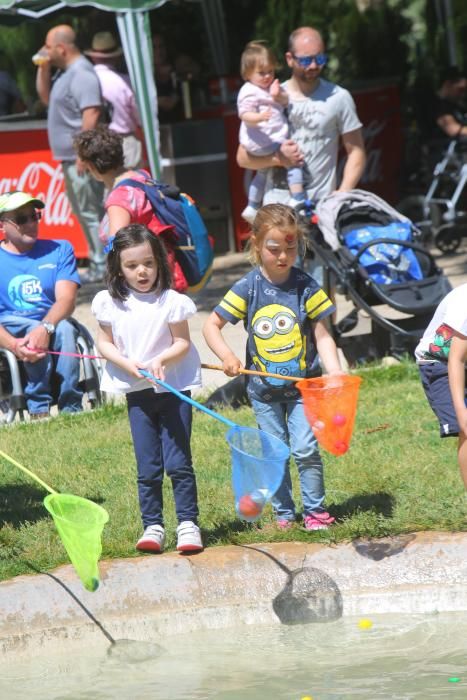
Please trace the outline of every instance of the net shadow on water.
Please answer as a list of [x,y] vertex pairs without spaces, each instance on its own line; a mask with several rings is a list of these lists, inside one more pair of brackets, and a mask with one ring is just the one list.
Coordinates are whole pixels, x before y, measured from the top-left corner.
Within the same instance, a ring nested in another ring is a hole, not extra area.
[[247,549],[255,551],[267,557],[272,561],[286,574],[287,578],[283,588],[275,597],[272,602],[273,610],[282,624],[287,625],[294,625],[316,623],[326,623],[334,621],[342,617],[343,609],[343,601],[341,592],[335,581],[325,572],[314,567],[306,566],[292,570],[271,554],[259,548],[249,545],[237,545]]
[[62,581],[58,577],[51,573],[46,571],[43,571],[30,562],[25,560],[26,565],[36,573],[41,574],[50,578],[64,590],[75,602],[87,616],[100,630],[104,636],[111,644],[115,644],[116,641],[103,625],[84,604],[74,592]]
[[165,652],[164,648],[155,643],[144,642],[136,640],[126,639],[115,639],[106,628],[94,615],[71,589],[55,575],[49,572],[43,571],[30,562],[25,559],[25,563],[36,573],[44,575],[48,577],[66,591],[66,592],[100,631],[110,644],[106,655],[114,661],[131,663],[145,662]]

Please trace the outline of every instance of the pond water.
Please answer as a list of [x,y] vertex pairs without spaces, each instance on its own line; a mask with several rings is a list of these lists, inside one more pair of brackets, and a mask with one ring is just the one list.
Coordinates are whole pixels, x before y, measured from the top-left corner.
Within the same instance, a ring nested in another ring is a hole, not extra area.
[[136,700],[291,700],[345,700],[355,698],[372,700],[467,699],[467,613],[444,614],[375,616],[364,618],[343,618],[327,624],[256,626],[190,633],[142,642],[120,641],[106,649],[84,651],[78,656],[61,654],[46,658],[35,652],[28,659],[0,662],[0,698],[11,700],[112,700],[129,698]]

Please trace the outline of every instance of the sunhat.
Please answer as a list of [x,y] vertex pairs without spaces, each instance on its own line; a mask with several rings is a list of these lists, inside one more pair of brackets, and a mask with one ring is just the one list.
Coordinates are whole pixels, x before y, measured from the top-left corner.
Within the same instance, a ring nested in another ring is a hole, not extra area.
[[18,191],[14,191],[0,195],[0,213],[9,212],[13,211],[27,204],[31,204],[36,208],[43,209],[46,205],[39,199],[35,198],[29,193]]
[[95,34],[92,40],[92,44],[91,48],[84,51],[86,55],[92,58],[112,58],[122,56],[122,48],[118,45],[116,40],[112,33],[107,31],[102,31]]

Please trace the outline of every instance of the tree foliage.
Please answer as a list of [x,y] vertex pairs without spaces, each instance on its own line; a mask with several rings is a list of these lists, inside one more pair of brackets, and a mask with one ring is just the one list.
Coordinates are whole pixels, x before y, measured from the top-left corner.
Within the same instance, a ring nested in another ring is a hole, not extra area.
[[[423,85],[423,91],[435,89],[441,68],[449,62],[447,32],[439,12],[448,4],[436,0],[256,0],[225,0],[223,5],[228,34],[231,71],[237,73],[239,56],[246,42],[254,38],[267,40],[279,58],[283,57],[291,30],[301,26],[314,26],[323,34],[330,60],[326,70],[330,78],[344,84],[354,84],[360,81],[396,78],[402,87]],[[42,44],[48,29],[57,24],[69,23],[76,29],[81,48],[89,47],[93,33],[104,29],[116,31],[114,14],[87,7],[70,10],[63,10],[39,20],[11,19],[15,24],[7,25],[3,17],[0,27],[0,69],[8,70],[15,76],[24,96],[31,101],[35,99],[34,72],[30,57]],[[203,25],[200,4],[173,0],[152,13],[154,30],[163,30],[174,45],[180,45],[204,65],[208,74],[210,65],[209,46]],[[458,65],[467,69],[467,0],[451,0]]]
[[328,72],[332,78],[345,83],[384,77],[403,77],[407,74],[409,51],[407,38],[411,31],[411,23],[403,14],[410,0],[397,0],[381,3],[370,3],[367,9],[359,10],[355,0],[297,0],[292,3],[285,0],[268,0],[263,13],[256,23],[256,35],[267,40],[278,55],[282,55],[287,45],[288,36],[292,30],[300,26],[314,26],[322,33],[330,58]]
[[[114,14],[110,13],[98,13],[101,19],[96,22],[96,15],[98,11],[88,8],[74,8],[73,11],[64,11],[52,14],[41,19],[28,19],[16,17],[13,21],[8,22],[8,18],[4,18],[0,28],[2,67],[14,76],[22,94],[31,109],[37,98],[35,88],[35,69],[31,61],[32,56],[44,43],[46,35],[50,28],[59,24],[70,24],[77,33],[79,44],[84,48],[89,46],[94,32],[115,24]],[[102,28],[103,18],[107,24]]]

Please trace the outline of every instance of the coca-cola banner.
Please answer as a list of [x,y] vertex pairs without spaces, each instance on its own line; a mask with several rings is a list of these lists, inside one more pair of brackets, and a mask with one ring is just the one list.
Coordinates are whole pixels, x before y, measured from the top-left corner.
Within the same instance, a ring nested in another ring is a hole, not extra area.
[[77,258],[86,258],[88,254],[88,247],[86,239],[72,211],[64,190],[63,174],[60,163],[53,160],[49,147],[45,123],[27,123],[15,126],[14,131],[9,124],[6,130],[0,131],[0,194],[15,190],[25,191],[42,200],[45,204],[40,225],[40,237],[50,239],[65,239],[71,241]]

